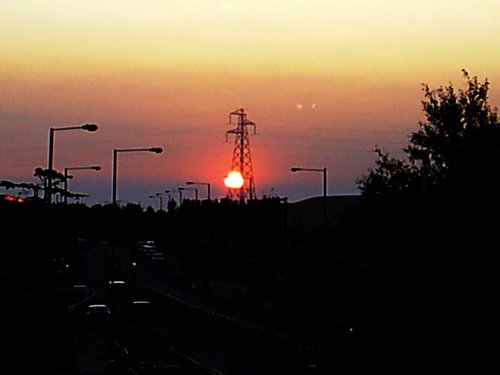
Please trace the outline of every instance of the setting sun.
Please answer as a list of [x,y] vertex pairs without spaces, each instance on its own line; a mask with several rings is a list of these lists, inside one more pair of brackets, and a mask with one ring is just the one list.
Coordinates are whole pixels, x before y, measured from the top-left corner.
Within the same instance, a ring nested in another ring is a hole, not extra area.
[[[102,174],[83,173],[72,180],[72,188],[88,195],[87,202],[98,203],[108,200],[112,149],[157,146],[165,148],[165,155],[155,158],[141,154],[126,156],[120,163],[121,201],[145,202],[150,194],[180,185],[191,179],[210,183],[214,197],[227,195],[227,188],[222,182],[230,170],[241,170],[228,162],[234,151],[233,144],[220,145],[230,127],[226,122],[229,111],[245,107],[257,124],[257,134],[250,133],[253,183],[243,169],[244,186],[254,196],[285,195],[291,202],[317,195],[317,181],[309,175],[290,175],[289,168],[297,163],[336,170],[327,176],[331,194],[360,194],[356,180],[374,164],[374,146],[400,157],[408,136],[421,120],[421,83],[434,87],[447,82],[462,83],[461,68],[491,82],[491,100],[494,107],[500,104],[499,33],[500,1],[492,0],[397,1],[393,0],[273,0],[168,0],[72,0],[0,1],[0,95],[2,102],[0,125],[3,142],[0,146],[1,179],[32,183],[34,168],[47,165],[47,129],[89,122],[100,124],[99,133],[92,136],[79,132],[56,133],[54,168],[59,171],[69,166],[102,165]],[[252,27],[241,27],[251,19]]]
[[234,189],[238,189],[242,187],[244,183],[244,180],[240,172],[236,171],[232,171],[228,173],[228,174],[224,179],[224,183],[226,187]]
[[490,243],[499,240],[491,213],[500,211],[500,0],[0,0],[0,280],[5,280],[9,308],[0,312],[1,341],[8,353],[0,363],[0,375],[38,373],[153,373],[155,369],[178,368],[182,373],[225,374],[306,374],[361,373],[375,370],[479,367],[492,349],[486,341],[491,331],[476,323],[486,318],[483,294],[492,294],[496,270]]

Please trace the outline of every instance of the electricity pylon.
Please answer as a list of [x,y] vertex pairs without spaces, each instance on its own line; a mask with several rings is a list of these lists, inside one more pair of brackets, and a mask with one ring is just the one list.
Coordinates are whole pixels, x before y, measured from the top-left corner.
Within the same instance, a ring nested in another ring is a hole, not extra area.
[[229,134],[236,134],[235,140],[231,168],[232,171],[238,171],[242,176],[244,180],[244,183],[242,187],[238,189],[231,189],[230,187],[228,194],[230,198],[236,198],[240,200],[252,199],[256,198],[254,174],[253,171],[249,137],[248,127],[253,126],[254,130],[253,134],[256,134],[256,124],[253,122],[247,119],[247,115],[244,109],[241,108],[229,113],[229,124],[233,125],[233,118],[237,116],[237,127],[226,132],[226,142]]

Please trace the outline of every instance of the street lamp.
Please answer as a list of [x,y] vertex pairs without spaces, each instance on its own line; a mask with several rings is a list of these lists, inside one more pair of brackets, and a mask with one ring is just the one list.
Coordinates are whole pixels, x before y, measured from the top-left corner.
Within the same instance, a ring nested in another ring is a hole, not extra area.
[[116,149],[113,150],[113,163],[112,186],[112,203],[115,207],[117,203],[117,169],[118,153],[123,152],[150,152],[159,154],[163,152],[163,149],[160,147],[152,147],[148,148],[138,148]]
[[163,211],[163,198],[162,193],[157,193],[154,195],[149,195],[149,198],[153,199],[154,198],[159,198],[159,202],[160,210]]
[[64,168],[64,188],[65,194],[64,199],[64,203],[67,204],[68,186],[68,179],[72,178],[73,177],[68,175],[68,171],[73,170],[92,170],[99,171],[101,170],[101,166],[95,165],[91,166],[77,167],[68,167]]
[[211,193],[210,187],[211,189],[210,183],[202,182],[187,181],[186,184],[189,185],[206,185],[207,187],[207,198],[210,202],[211,196],[210,191]]
[[163,197],[162,193],[158,192],[157,194],[156,192],[156,196],[159,198],[160,206],[160,210],[163,211]]
[[121,152],[150,152],[159,154],[163,152],[163,149],[160,147],[151,147],[149,148],[135,148],[113,149],[113,158],[112,165],[113,163],[112,182],[112,214],[113,238],[111,250],[111,259],[113,264],[114,258],[114,249],[116,245],[117,241],[117,177],[117,170],[118,154]]
[[165,190],[165,193],[179,193],[179,206],[181,205],[182,201],[182,191],[180,190]]
[[192,188],[178,187],[178,190],[182,191],[184,190],[188,190],[195,191],[195,199],[197,202],[198,198],[198,188]]
[[85,130],[90,132],[94,132],[98,130],[98,125],[90,123],[81,125],[75,126],[59,127],[55,128],[53,127],[49,128],[49,134],[48,157],[48,168],[49,172],[47,182],[48,180],[48,184],[46,194],[46,200],[48,203],[52,203],[52,179],[54,152],[54,135],[56,131],[73,130]]
[[167,190],[163,191],[167,194],[168,199],[168,203],[170,203],[172,199],[170,193],[179,193],[179,198],[182,198],[182,193],[176,190]]
[[292,167],[290,170],[295,173],[296,172],[304,171],[321,172],[323,173],[323,216],[324,222],[326,225],[327,219],[327,169],[326,167],[322,168],[308,168],[296,167]]

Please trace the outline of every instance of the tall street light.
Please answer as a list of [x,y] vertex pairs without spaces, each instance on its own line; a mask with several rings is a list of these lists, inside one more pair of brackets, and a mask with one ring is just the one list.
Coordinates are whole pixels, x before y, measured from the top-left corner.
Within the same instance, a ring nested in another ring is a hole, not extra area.
[[64,203],[67,204],[68,186],[68,179],[72,178],[73,177],[68,175],[68,171],[73,170],[92,170],[99,171],[101,170],[101,166],[95,165],[91,166],[75,167],[68,167],[64,168],[64,189],[65,193],[64,198]]
[[113,151],[113,163],[112,186],[112,203],[115,207],[117,203],[117,169],[118,153],[127,152],[150,152],[159,154],[163,152],[163,149],[160,147],[152,147],[148,148],[137,148],[115,149]]
[[47,181],[48,181],[46,196],[46,200],[48,203],[52,203],[52,174],[53,170],[54,148],[54,136],[56,131],[73,130],[85,130],[90,132],[94,132],[98,130],[98,125],[90,123],[76,126],[59,127],[55,128],[53,127],[49,128],[49,134],[48,157],[48,168],[49,172]]
[[159,198],[159,207],[162,212],[163,210],[163,197],[162,193],[157,193],[154,195],[149,195],[149,197],[150,199]]
[[190,190],[195,192],[195,200],[198,201],[198,188],[192,188],[178,187],[178,189],[179,191]]
[[202,182],[187,181],[186,184],[189,185],[206,185],[207,187],[207,198],[210,202],[211,198],[211,188],[210,183]]
[[165,193],[179,193],[179,208],[182,202],[182,191],[180,190],[165,190]]
[[121,152],[150,152],[159,154],[163,152],[163,149],[160,147],[151,147],[149,148],[135,148],[113,149],[113,157],[112,188],[112,228],[113,232],[112,235],[111,258],[111,263],[115,262],[114,261],[114,253],[117,242],[117,170],[118,154]]
[[322,172],[323,174],[323,217],[324,223],[326,226],[327,220],[327,169],[326,167],[322,168],[308,168],[296,167],[292,167],[290,170],[295,173],[296,172],[307,171],[318,172]]
[[163,196],[161,192],[157,192],[159,193],[156,193],[156,195],[159,199],[160,205],[160,210],[163,211]]

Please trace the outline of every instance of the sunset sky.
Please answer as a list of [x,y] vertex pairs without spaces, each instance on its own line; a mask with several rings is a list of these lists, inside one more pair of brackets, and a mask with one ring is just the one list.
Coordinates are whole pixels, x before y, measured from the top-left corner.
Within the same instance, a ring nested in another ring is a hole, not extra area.
[[[249,119],[257,123],[257,133],[251,140],[257,196],[274,193],[294,201],[321,194],[321,173],[290,173],[290,166],[328,168],[330,195],[357,193],[355,180],[373,166],[375,144],[400,157],[408,136],[421,119],[422,82],[437,87],[451,82],[462,88],[461,68],[491,82],[491,105],[500,106],[500,2],[496,0],[189,0],[8,0],[0,2],[0,180],[36,182],[33,172],[36,167],[46,167],[48,129],[90,122],[100,124],[99,132],[68,131],[56,133],[55,169],[100,164],[102,172],[78,171],[70,184],[71,190],[91,194],[86,203],[110,201],[112,148],[163,146],[164,154],[121,154],[119,165],[119,200],[158,205],[148,195],[183,185],[188,180],[211,182],[214,198],[226,195],[223,180],[231,165],[233,138],[224,143],[229,111],[245,107]],[[200,198],[206,194],[200,185]]]

